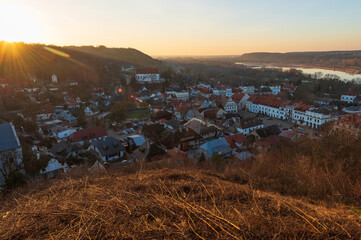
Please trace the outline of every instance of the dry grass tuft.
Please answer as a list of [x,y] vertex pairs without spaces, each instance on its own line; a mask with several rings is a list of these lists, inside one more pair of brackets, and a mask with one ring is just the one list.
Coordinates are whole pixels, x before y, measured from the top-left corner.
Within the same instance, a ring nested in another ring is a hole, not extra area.
[[309,239],[344,239],[361,237],[361,219],[354,211],[342,205],[331,208],[325,206],[309,204],[304,201],[252,189],[249,185],[244,185],[231,182],[210,171],[163,169],[161,170],[147,170],[123,176],[117,172],[68,177],[54,180],[50,183],[37,183],[33,189],[14,193],[1,202],[0,219],[0,239],[165,239],[282,239],[286,238]]

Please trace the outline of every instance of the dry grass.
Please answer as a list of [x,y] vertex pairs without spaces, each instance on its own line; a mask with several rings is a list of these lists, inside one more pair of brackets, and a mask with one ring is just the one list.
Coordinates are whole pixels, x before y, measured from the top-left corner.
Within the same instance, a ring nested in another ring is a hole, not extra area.
[[0,239],[163,239],[286,239],[344,239],[361,237],[361,218],[348,207],[341,205],[330,207],[321,204],[315,205],[302,201],[272,193],[258,191],[249,186],[227,181],[223,175],[203,170],[178,170],[165,168],[161,170],[149,170],[123,175],[118,172],[89,175],[81,174],[54,180],[50,183],[38,182],[32,184],[34,188],[15,192],[1,202],[0,219]]

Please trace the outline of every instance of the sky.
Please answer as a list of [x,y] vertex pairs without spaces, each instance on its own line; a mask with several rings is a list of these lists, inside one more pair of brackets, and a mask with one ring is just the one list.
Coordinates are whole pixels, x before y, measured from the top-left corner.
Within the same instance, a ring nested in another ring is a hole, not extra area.
[[60,0],[0,0],[0,40],[31,42],[60,45],[104,45],[108,47],[128,47],[135,48],[152,56],[189,55],[237,55],[249,52],[325,51],[330,50],[352,50],[361,49],[361,0],[211,0]]

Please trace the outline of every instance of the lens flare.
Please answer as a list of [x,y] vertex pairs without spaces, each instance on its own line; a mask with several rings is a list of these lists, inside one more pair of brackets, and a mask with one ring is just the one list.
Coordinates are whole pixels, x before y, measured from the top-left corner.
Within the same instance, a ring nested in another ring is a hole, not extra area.
[[48,50],[48,51],[60,56],[68,58],[70,58],[70,55],[59,50],[53,48],[47,47],[45,45],[44,49]]

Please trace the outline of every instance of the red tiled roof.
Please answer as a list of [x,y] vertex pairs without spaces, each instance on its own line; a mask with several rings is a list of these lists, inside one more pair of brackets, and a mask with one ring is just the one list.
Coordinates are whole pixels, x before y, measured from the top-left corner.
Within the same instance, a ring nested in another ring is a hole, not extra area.
[[238,133],[240,134],[236,134],[225,137],[226,141],[231,145],[229,146],[233,149],[237,148],[237,144],[240,144],[245,142],[246,140],[246,138],[243,133]]
[[157,68],[143,68],[139,69],[136,69],[136,74],[159,74],[159,69]]
[[358,95],[356,92],[352,91],[348,91],[346,92],[342,95],[356,96]]
[[70,135],[69,139],[74,142],[87,141],[98,138],[102,137],[107,136],[107,133],[105,129],[101,127],[96,127],[94,128],[84,129],[84,130],[76,132],[71,135]]
[[193,107],[187,104],[182,104],[177,107],[175,112],[179,112],[183,115],[187,113],[187,112]]
[[239,92],[232,95],[233,102],[234,100],[236,103],[240,103],[238,102],[241,101],[245,95],[244,93]]

